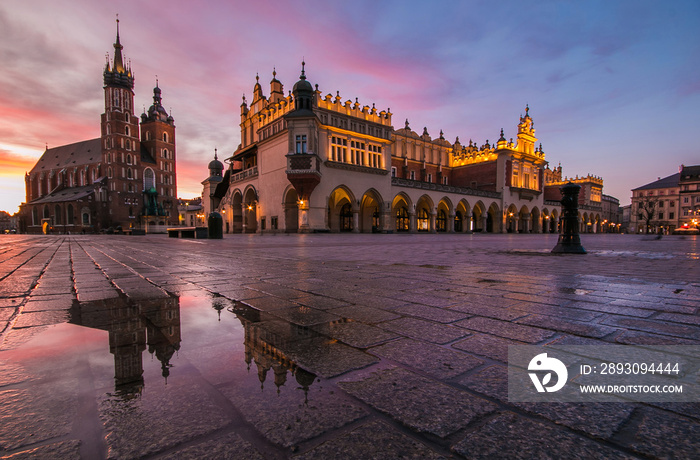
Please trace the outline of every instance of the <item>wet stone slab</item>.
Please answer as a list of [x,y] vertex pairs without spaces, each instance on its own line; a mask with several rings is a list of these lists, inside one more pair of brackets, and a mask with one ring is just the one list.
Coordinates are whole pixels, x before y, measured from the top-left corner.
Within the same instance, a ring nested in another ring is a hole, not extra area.
[[67,309],[66,310],[52,311],[43,311],[23,313],[14,324],[13,328],[16,329],[57,324],[67,322],[70,316]]
[[333,314],[312,308],[303,306],[298,306],[289,308],[274,310],[270,313],[290,323],[305,327],[329,323],[329,322],[341,320],[341,318]]
[[249,443],[244,440],[238,435],[234,433],[229,433],[222,436],[217,436],[213,439],[177,449],[159,458],[171,460],[192,459],[202,459],[206,458],[217,459],[230,459],[237,458],[249,460],[264,460],[264,456]]
[[333,313],[343,317],[367,324],[374,324],[399,318],[400,316],[381,309],[357,305],[355,306],[347,306],[334,309]]
[[531,315],[516,321],[517,323],[537,327],[560,331],[576,335],[591,337],[596,338],[601,338],[614,333],[619,330],[616,328],[602,325],[563,320],[549,316]]
[[305,341],[301,341],[290,344],[286,351],[288,356],[302,367],[322,377],[329,378],[343,374],[352,370],[361,369],[371,365],[378,361],[374,356],[341,343],[329,339],[325,337],[315,337]]
[[46,459],[79,460],[82,458],[80,454],[80,448],[81,442],[78,440],[65,441],[53,443],[34,448],[24,450],[0,457],[2,460],[25,460]]
[[424,305],[409,304],[404,306],[399,307],[393,310],[397,314],[413,316],[432,321],[442,323],[452,323],[467,318],[472,315],[446,309],[432,307]]
[[[644,455],[660,458],[696,458],[700,449],[700,426],[686,418],[675,414],[652,408],[642,408],[637,416],[639,424],[628,444],[633,450]],[[627,440],[622,442],[626,444]]]
[[255,379],[246,379],[235,384],[219,388],[221,393],[227,397],[238,409],[247,422],[251,424],[268,440],[283,447],[288,448],[332,430],[346,425],[369,414],[366,410],[340,394],[325,382],[315,382],[313,376],[299,368],[293,377],[297,380],[296,385],[285,384],[277,390],[272,384],[263,388]]
[[440,379],[448,379],[461,374],[481,365],[483,361],[464,353],[435,345],[410,339],[402,339],[369,349],[369,352],[377,356],[401,363]]
[[415,318],[401,318],[394,320],[385,322],[378,324],[378,326],[389,331],[408,337],[427,341],[438,344],[446,344],[467,336],[471,333],[459,327],[437,323]]
[[523,345],[523,343],[504,338],[481,333],[477,333],[451,345],[453,348],[477,355],[486,357],[506,363],[508,359],[508,345]]
[[542,329],[487,318],[475,317],[454,323],[455,325],[470,330],[483,332],[503,337],[528,343],[536,343],[555,335],[555,332]]
[[340,341],[350,346],[358,348],[367,348],[400,337],[396,334],[385,331],[376,327],[353,321],[347,322],[339,322],[330,324],[326,324],[314,327],[317,332]]
[[559,429],[551,425],[528,419],[511,412],[506,412],[500,414],[488,421],[477,430],[468,433],[466,437],[452,447],[452,451],[469,458],[481,459],[504,458],[540,459],[587,458],[626,459],[631,457],[619,451],[570,432]]
[[109,453],[108,458],[134,458],[156,453],[216,430],[226,425],[231,419],[219,404],[211,400],[198,382],[179,380],[177,385],[172,384],[159,388],[147,385],[139,396],[115,393],[104,395],[98,403],[100,419],[103,421]]
[[496,409],[495,405],[469,393],[399,368],[394,368],[374,372],[359,380],[346,380],[339,383],[341,388],[378,410],[387,414],[397,421],[417,431],[430,433],[443,438],[465,427],[472,421]]
[[382,421],[372,421],[355,429],[335,439],[327,441],[303,454],[293,457],[296,460],[311,460],[336,458],[341,459],[387,459],[392,458],[425,460],[436,460],[446,458],[423,444],[399,432]]
[[37,384],[30,389],[16,389],[0,390],[0,447],[7,450],[12,450],[58,437],[67,435],[71,432],[73,421],[77,415],[77,394],[69,389],[65,391],[57,391],[54,384]]

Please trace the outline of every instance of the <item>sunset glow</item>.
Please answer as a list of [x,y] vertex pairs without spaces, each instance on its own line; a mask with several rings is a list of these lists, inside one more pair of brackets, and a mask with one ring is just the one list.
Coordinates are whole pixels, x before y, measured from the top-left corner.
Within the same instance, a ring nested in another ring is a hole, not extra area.
[[4,64],[0,76],[0,207],[13,214],[24,199],[24,175],[47,148],[98,137],[103,103],[102,74],[106,53],[114,56],[115,16],[118,12],[124,56],[135,73],[135,114],[150,106],[157,74],[163,94],[163,104],[176,120],[178,195],[184,199],[199,196],[207,165],[217,147],[221,157],[231,155],[240,142],[240,105],[243,94],[250,98],[257,73],[266,96],[274,68],[287,94],[299,77],[301,59],[305,58],[307,77],[324,95],[328,93],[392,112],[394,128],[401,128],[406,118],[418,133],[425,126],[434,139],[442,129],[448,141],[495,142],[502,127],[506,138],[515,137],[518,118],[528,103],[550,166],[561,163],[566,176],[593,174],[604,178],[604,193],[619,198],[621,206],[630,203],[631,188],[677,171],[679,164],[698,164],[699,156],[694,135],[700,91],[700,35],[696,25],[700,10],[698,2],[548,2],[542,3],[500,2],[496,5],[466,2],[310,2],[298,3],[212,1],[200,6],[190,2],[124,1],[117,5],[83,0],[66,3],[43,1],[0,3],[0,50]]

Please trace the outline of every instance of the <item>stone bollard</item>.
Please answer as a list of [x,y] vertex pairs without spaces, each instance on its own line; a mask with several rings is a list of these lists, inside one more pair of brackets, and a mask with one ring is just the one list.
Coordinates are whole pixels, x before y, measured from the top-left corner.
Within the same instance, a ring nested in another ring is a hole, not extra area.
[[586,254],[586,250],[582,246],[580,241],[578,215],[578,198],[581,186],[570,182],[559,189],[563,196],[561,200],[562,208],[561,224],[560,233],[557,245],[553,248],[552,253],[561,253]]
[[208,238],[213,239],[223,239],[223,219],[220,213],[214,211],[208,215]]

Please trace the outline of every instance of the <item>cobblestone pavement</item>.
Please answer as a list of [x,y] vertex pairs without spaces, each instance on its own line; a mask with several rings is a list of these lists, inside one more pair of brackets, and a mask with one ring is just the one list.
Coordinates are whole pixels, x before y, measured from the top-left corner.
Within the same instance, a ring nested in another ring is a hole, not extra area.
[[588,255],[550,255],[557,235],[228,235],[222,240],[180,240],[160,236],[0,236],[0,458],[378,458],[696,458],[700,449],[700,403],[515,403],[508,401],[506,374],[508,344],[700,344],[700,248],[698,237],[665,237],[659,240],[636,235],[582,235]]

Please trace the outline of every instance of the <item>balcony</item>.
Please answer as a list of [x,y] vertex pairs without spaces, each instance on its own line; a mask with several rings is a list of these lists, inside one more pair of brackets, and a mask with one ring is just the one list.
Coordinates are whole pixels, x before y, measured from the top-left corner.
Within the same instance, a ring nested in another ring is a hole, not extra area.
[[254,165],[254,167],[244,170],[238,173],[233,174],[231,177],[230,183],[233,183],[243,181],[258,176],[258,167]]

